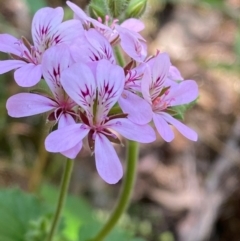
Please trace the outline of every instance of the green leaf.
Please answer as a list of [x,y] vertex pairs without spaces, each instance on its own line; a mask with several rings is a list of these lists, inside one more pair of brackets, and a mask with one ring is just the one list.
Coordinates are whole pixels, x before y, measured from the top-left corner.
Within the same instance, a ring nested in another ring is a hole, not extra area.
[[[63,214],[64,224],[63,235],[70,240],[75,241],[77,240],[79,231],[79,228],[86,223],[94,221],[93,220],[92,209],[84,199],[69,195],[67,198],[65,208],[64,206]],[[59,193],[59,190],[49,185],[43,185],[40,191],[40,193],[44,200],[45,200],[54,207],[56,206],[57,201]]]
[[88,6],[88,14],[93,18],[98,19],[96,18],[101,17],[104,22],[105,20],[105,16],[109,14],[109,10],[105,0],[92,0]]
[[17,189],[13,189],[9,190],[0,190],[0,241],[25,241],[25,234],[27,233],[30,221],[35,219],[42,215],[47,210],[45,205],[38,199],[32,195],[26,194],[21,191]]
[[[67,198],[63,213],[64,227],[61,234],[69,241],[90,241],[90,239],[94,237],[103,225],[106,220],[106,218],[101,219],[97,218],[97,211],[92,208],[84,199],[75,196],[69,195]],[[121,241],[125,240],[130,241],[144,241],[143,239],[135,238],[133,236],[133,232],[122,228],[118,226],[114,228],[114,229],[104,241]],[[58,189],[48,185],[43,185],[40,191],[40,195],[42,196],[44,200],[51,204],[55,207],[59,193]]]
[[[95,220],[93,222],[85,224],[80,228],[79,233],[79,241],[91,241],[91,239],[95,237],[95,236],[103,225],[99,222]],[[104,240],[107,241],[121,241],[125,240],[132,241],[139,241],[134,238],[131,236],[133,235],[125,230],[118,229],[120,228],[116,226]],[[138,240],[141,241],[145,241],[143,240]]]

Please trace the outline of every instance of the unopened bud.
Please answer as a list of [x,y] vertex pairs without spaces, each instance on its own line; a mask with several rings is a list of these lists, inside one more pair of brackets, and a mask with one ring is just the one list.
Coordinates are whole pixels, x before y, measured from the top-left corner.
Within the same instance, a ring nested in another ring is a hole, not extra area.
[[126,11],[126,17],[129,18],[140,18],[144,13],[146,9],[147,4],[147,0],[131,0]]
[[97,18],[101,17],[99,18],[104,19],[106,14],[107,14],[107,12],[104,5],[100,6],[102,5],[93,4],[95,3],[91,2],[88,7],[88,11],[90,16],[95,19],[99,19]]
[[123,13],[125,6],[125,1],[123,0],[107,0],[107,2],[109,10],[110,13],[113,18],[119,18],[122,13]]

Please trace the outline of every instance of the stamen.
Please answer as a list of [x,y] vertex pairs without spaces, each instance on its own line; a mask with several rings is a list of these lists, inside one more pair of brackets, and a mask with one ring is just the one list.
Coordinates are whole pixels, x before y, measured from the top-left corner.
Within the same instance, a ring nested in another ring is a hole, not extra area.
[[101,133],[107,136],[114,137],[112,138],[117,139],[117,136],[114,134],[113,133],[102,130]]
[[31,48],[32,46],[27,39],[23,36],[21,38],[23,43],[27,48],[30,52],[31,50]]
[[105,25],[107,25],[108,27],[110,17],[107,15],[105,17]]

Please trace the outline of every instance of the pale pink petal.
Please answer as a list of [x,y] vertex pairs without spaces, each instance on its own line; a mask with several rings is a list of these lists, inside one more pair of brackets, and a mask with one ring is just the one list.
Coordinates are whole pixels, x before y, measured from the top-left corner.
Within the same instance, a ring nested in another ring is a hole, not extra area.
[[52,31],[62,22],[64,13],[62,8],[60,7],[54,8],[46,7],[37,11],[33,18],[32,23],[32,33],[33,41],[35,46],[41,49],[44,45],[45,47],[45,42],[51,32]]
[[82,139],[88,134],[89,130],[89,129],[86,125],[82,124],[74,124],[54,131],[48,135],[45,141],[45,147],[47,151],[55,153],[68,151],[69,150],[77,145],[82,142]]
[[66,156],[66,157],[71,159],[75,159],[79,152],[81,151],[82,147],[82,142],[79,142],[77,145],[70,149],[66,151],[60,153],[65,156]]
[[102,36],[97,30],[93,29],[89,29],[88,31],[85,31],[85,34],[86,38],[91,45],[95,50],[94,52],[98,52],[96,54],[98,58],[98,60],[105,59],[109,60],[112,64],[116,63],[114,55],[112,48],[110,44],[105,37]]
[[97,134],[96,136],[95,143],[95,155],[96,167],[99,174],[103,180],[110,184],[114,184],[116,183],[122,178],[123,174],[123,169],[120,161],[112,145],[109,141],[105,136],[101,134]]
[[138,95],[126,90],[124,90],[121,96],[118,101],[119,105],[123,111],[123,113],[127,113],[128,114],[127,118],[133,122],[137,124],[143,125],[148,123],[151,121],[152,117],[152,109],[150,105],[147,101],[140,97]]
[[141,81],[144,75],[145,71],[147,67],[147,64],[143,63],[134,68],[129,70],[127,70],[127,74],[125,80],[125,89],[129,89],[141,92]]
[[151,96],[150,91],[152,83],[152,80],[150,67],[148,64],[145,69],[145,72],[141,81],[141,88],[142,94],[145,100],[150,104],[152,104]]
[[167,122],[162,115],[153,113],[153,121],[157,129],[157,130],[162,138],[167,142],[171,142],[174,138],[174,134],[171,128],[168,124]]
[[168,76],[169,70],[171,65],[169,55],[166,53],[160,53],[154,58],[149,61],[150,64],[152,60],[152,66],[151,64],[152,70],[152,76],[155,82],[159,77],[161,81],[162,80]]
[[43,54],[42,61],[42,70],[43,76],[50,89],[54,95],[57,100],[60,101],[65,99],[65,93],[63,89],[60,81],[60,77],[63,70],[67,69],[72,61],[71,59],[70,52],[67,45],[63,44],[61,44],[50,48]]
[[71,117],[73,116],[67,113],[63,113],[65,114],[62,114],[58,121],[58,129],[71,125],[76,123],[73,117]]
[[83,36],[83,28],[81,24],[80,25],[78,20],[68,20],[58,25],[54,30],[49,33],[48,38],[50,43],[48,44],[51,46],[61,43],[71,44],[76,38],[81,37],[82,34]]
[[74,43],[69,46],[70,51],[73,59],[76,63],[78,62],[87,63],[96,60],[95,55],[97,51],[95,50],[87,40],[85,34],[75,40]]
[[88,62],[87,65],[90,69],[92,72],[94,76],[95,81],[96,79],[96,75],[98,62],[97,61],[95,62]]
[[88,66],[82,63],[76,63],[69,68],[64,71],[63,72],[61,76],[61,82],[64,88],[68,95],[86,111],[89,117],[94,115],[93,114],[93,110],[94,100],[96,97],[96,86],[95,79],[91,70]]
[[97,69],[96,78],[97,76],[98,97],[98,101],[96,117],[97,122],[100,123],[107,115],[109,111],[119,98],[122,92],[124,87],[125,77],[124,72],[122,68],[116,65],[111,64],[108,60],[102,60],[98,62]]
[[165,82],[167,81],[167,77],[169,72],[170,65],[171,65],[169,57],[166,53],[162,53],[160,54],[159,54],[155,57],[151,59],[148,63],[150,65],[152,76],[150,86],[151,98],[152,100],[156,98],[160,93],[162,89],[162,88],[167,87]]
[[148,125],[138,125],[133,123],[129,120],[124,118],[116,118],[118,119],[113,119],[107,122],[104,126],[108,127],[120,133],[121,135],[130,140],[137,141],[143,143],[148,143],[153,142],[156,138],[156,136],[154,130]]
[[21,52],[19,46],[19,40],[16,38],[8,34],[0,34],[0,51],[6,53],[11,53],[16,55],[19,56],[21,55]]
[[193,130],[188,127],[176,119],[174,118],[170,115],[166,113],[161,113],[162,117],[169,123],[176,127],[179,132],[187,138],[193,141],[197,141],[198,137],[197,133]]
[[138,32],[142,31],[145,27],[143,22],[139,20],[134,18],[130,18],[130,19],[125,20],[120,26],[136,32]]
[[71,8],[74,13],[74,17],[79,20],[80,20],[83,25],[88,25],[88,24],[90,20],[88,19],[90,19],[82,9],[80,8],[75,4],[69,1],[66,1],[66,4]]
[[31,116],[37,114],[43,113],[53,109],[57,106],[57,103],[48,98],[47,97],[36,94],[28,93],[20,93],[10,97],[7,101],[6,106],[8,113],[11,117],[22,117]]
[[42,74],[42,72],[41,65],[37,65],[30,63],[29,63],[16,70],[14,74],[14,78],[17,84],[22,87],[31,87],[35,85],[40,81]]
[[[58,129],[60,129],[73,124],[77,124],[76,123],[73,117],[69,114],[65,113],[64,115],[63,113],[59,119],[58,124]],[[80,151],[82,147],[82,142],[79,142],[78,144],[66,151],[60,153],[65,156],[71,159],[75,159],[77,155]]]
[[121,26],[116,26],[116,28],[119,33],[121,41],[120,44],[122,48],[130,57],[139,62],[143,62],[145,59],[147,55],[147,47],[146,43],[142,37],[141,36],[141,35],[136,32],[131,32],[130,30],[123,28],[119,27]]
[[94,27],[96,29],[106,37],[105,34],[110,35],[114,33],[114,30],[108,26],[99,22],[99,21],[92,18],[89,18],[89,20]]
[[177,85],[175,89],[174,87],[172,91],[171,88],[169,94],[168,98],[171,99],[171,106],[187,104],[195,100],[198,96],[198,86],[196,82],[192,80],[187,80],[183,81],[178,84]]
[[76,39],[74,43],[70,46],[72,56],[75,62],[82,62],[86,63],[94,61],[98,61],[102,59],[106,59],[110,61],[112,63],[116,63],[113,51],[111,46],[105,37],[102,36],[97,30],[93,29],[89,29],[88,31],[84,31],[84,35]]
[[19,60],[2,60],[4,61],[0,61],[0,74],[2,74],[14,69],[16,69],[22,67],[27,64],[26,62]]
[[184,80],[182,76],[181,75],[180,71],[174,66],[172,65],[171,67],[170,65],[168,77],[169,78],[172,80],[177,81]]

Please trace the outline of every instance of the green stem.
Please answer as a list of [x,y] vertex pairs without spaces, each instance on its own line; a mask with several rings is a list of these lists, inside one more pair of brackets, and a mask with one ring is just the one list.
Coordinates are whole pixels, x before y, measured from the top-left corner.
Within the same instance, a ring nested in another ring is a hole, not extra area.
[[69,185],[73,167],[74,161],[70,159],[67,159],[64,172],[62,178],[60,189],[60,193],[59,195],[57,207],[54,216],[51,228],[47,241],[52,241],[55,233],[58,226],[59,221],[61,216],[62,211],[65,201],[66,198]]
[[106,223],[96,236],[90,241],[102,241],[107,236],[117,223],[121,216],[127,208],[130,201],[131,196],[132,192],[135,182],[136,170],[138,158],[139,149],[138,147],[138,143],[133,141],[128,141],[127,159],[127,163],[125,177],[121,193],[117,203],[110,217]]
[[125,61],[120,48],[121,47],[117,46],[115,48],[115,53],[117,61],[118,59],[118,64],[122,67],[124,67],[125,63]]
[[[42,132],[41,131],[40,138],[39,147],[37,156],[32,169],[28,184],[28,188],[30,192],[36,192],[36,189],[37,191],[39,187],[43,176],[43,172],[45,167],[47,163],[48,155],[49,157],[49,152],[46,151],[44,143],[45,138],[49,131],[49,129]],[[45,123],[42,123],[42,125],[44,124],[45,126]],[[42,128],[43,130],[43,127]]]

